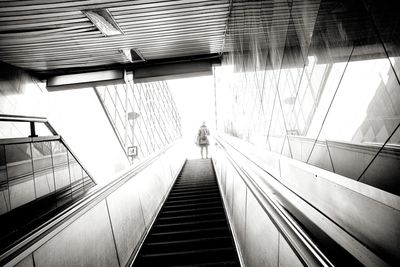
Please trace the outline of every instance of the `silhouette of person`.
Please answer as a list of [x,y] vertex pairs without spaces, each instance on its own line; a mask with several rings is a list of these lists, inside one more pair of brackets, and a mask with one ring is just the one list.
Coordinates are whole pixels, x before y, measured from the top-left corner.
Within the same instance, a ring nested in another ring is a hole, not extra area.
[[203,151],[205,147],[206,153],[206,158],[208,158],[208,151],[209,141],[208,137],[210,134],[209,130],[206,125],[204,121],[203,123],[199,129],[198,131],[197,138],[197,144],[200,146],[201,150],[201,157],[203,160]]

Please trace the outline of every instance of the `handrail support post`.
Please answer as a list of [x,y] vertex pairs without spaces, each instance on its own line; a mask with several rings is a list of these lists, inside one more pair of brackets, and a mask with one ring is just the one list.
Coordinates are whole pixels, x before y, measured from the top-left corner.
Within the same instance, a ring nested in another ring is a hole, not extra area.
[[28,137],[38,137],[38,135],[36,133],[35,127],[35,123],[34,121],[30,121],[30,136]]

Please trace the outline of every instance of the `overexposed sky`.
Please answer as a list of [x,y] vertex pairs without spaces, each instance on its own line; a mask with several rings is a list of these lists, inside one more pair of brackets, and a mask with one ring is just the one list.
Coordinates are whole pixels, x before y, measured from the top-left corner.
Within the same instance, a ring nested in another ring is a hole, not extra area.
[[215,110],[214,87],[214,83],[213,76],[203,76],[199,77],[189,78],[171,80],[167,81],[169,87],[178,109],[178,111],[181,117],[183,136],[186,139],[194,139],[201,124],[205,120],[207,125],[212,132],[215,130]]

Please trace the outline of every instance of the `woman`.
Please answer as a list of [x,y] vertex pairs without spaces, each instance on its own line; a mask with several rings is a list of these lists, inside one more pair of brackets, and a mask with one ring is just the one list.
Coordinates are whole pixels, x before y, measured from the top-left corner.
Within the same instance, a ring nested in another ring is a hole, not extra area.
[[210,134],[210,133],[206,125],[205,126],[205,122],[203,122],[203,123],[199,129],[197,137],[197,144],[200,146],[201,150],[201,157],[203,160],[203,151],[205,147],[206,153],[206,158],[208,158],[208,151],[209,141],[208,137]]

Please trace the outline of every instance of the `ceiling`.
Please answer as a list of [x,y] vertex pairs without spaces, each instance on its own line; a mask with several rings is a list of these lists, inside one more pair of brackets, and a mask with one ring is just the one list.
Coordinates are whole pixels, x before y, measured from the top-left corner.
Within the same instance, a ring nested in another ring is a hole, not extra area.
[[[74,0],[18,0],[16,1],[2,1],[0,9],[0,60],[15,66],[41,74],[61,72],[77,69],[104,68],[132,64],[120,50],[125,49],[135,49],[140,52],[146,62],[188,59],[218,55],[223,50],[227,19],[229,14],[231,0],[138,0],[134,1],[118,0],[101,1],[97,0],[78,1]],[[112,36],[105,36],[92,22],[83,11],[107,9],[114,19],[123,34]]]

